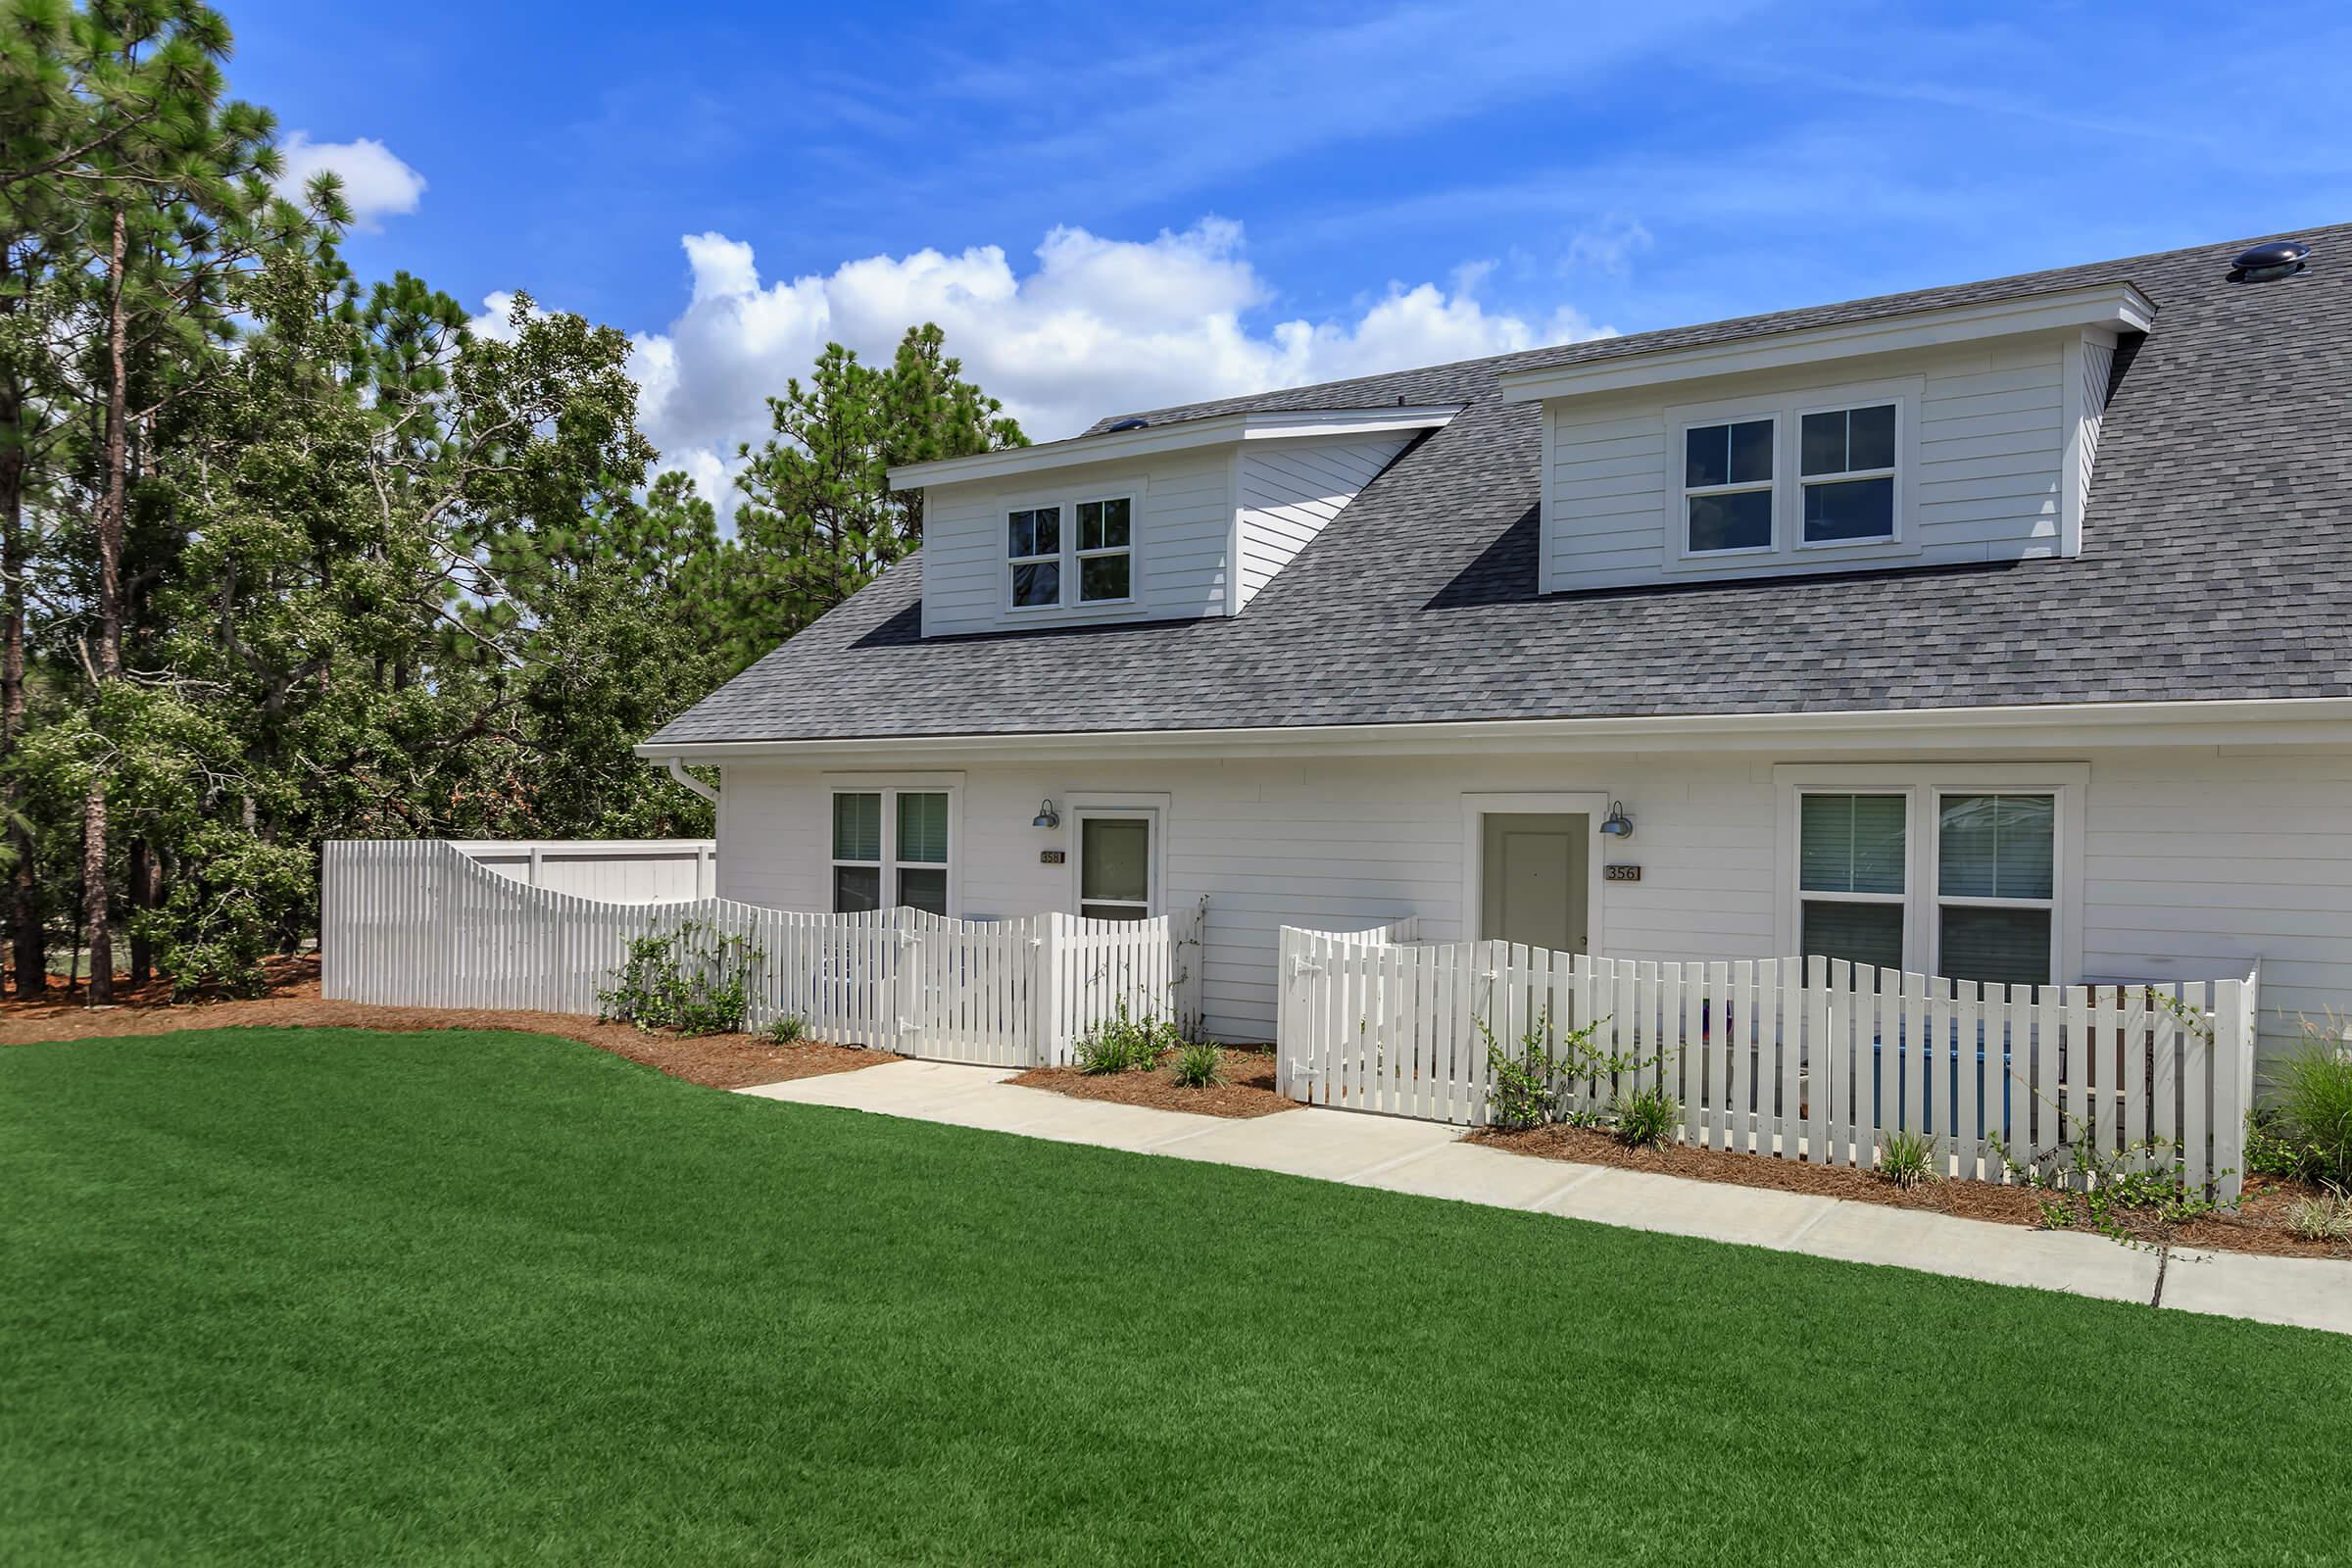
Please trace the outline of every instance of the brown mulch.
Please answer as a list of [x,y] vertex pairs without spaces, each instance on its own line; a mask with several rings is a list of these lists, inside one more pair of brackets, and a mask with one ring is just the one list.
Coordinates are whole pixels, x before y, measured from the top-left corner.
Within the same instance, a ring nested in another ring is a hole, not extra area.
[[93,1009],[55,986],[46,998],[0,1001],[0,1046],[224,1027],[361,1028],[400,1032],[434,1030],[506,1030],[556,1036],[587,1044],[695,1084],[723,1090],[854,1070],[896,1058],[887,1054],[808,1041],[782,1047],[748,1033],[680,1038],[574,1015],[520,1010],[452,1009],[376,1005],[320,1000],[316,958],[280,959],[270,970],[271,992],[261,999],[172,1002],[168,985],[153,983],[136,987],[118,981],[116,1005]]
[[[2054,1195],[2027,1188],[1970,1180],[1940,1180],[1906,1189],[1869,1172],[1750,1153],[1674,1144],[1659,1149],[1632,1148],[1603,1130],[1550,1125],[1520,1132],[1477,1131],[1467,1141],[1516,1153],[1935,1212],[1970,1219],[2033,1227],[2041,1226],[2040,1199]],[[2352,1244],[2310,1241],[2285,1228],[2284,1211],[2297,1197],[2316,1194],[2318,1188],[2259,1175],[2249,1178],[2238,1209],[2166,1227],[2154,1214],[2127,1216],[2126,1223],[2137,1239],[2185,1247],[2295,1256],[2352,1258]]]
[[1079,1098],[1233,1118],[1253,1118],[1295,1108],[1297,1104],[1275,1091],[1275,1060],[1270,1051],[1226,1047],[1219,1050],[1221,1082],[1205,1088],[1187,1088],[1176,1083],[1172,1066],[1162,1066],[1150,1071],[1089,1076],[1070,1066],[1031,1068],[1009,1080],[1012,1084],[1049,1090]]

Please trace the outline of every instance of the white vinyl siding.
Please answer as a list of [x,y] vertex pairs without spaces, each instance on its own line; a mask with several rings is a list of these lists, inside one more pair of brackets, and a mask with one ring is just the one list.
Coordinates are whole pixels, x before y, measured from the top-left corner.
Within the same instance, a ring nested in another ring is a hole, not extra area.
[[[1482,754],[1452,759],[1238,758],[1229,760],[995,762],[966,769],[954,816],[959,915],[1019,914],[1076,908],[1075,866],[1044,864],[1041,850],[1076,850],[1070,802],[1091,792],[1164,792],[1161,908],[1212,900],[1202,958],[1210,1031],[1230,1040],[1265,1040],[1273,1029],[1277,929],[1420,915],[1427,940],[1456,940],[1463,931],[1462,795],[1497,791],[1589,791],[1624,800],[1640,834],[1607,858],[1641,864],[1641,882],[1603,884],[1603,956],[1662,960],[1760,958],[1797,953],[1795,871],[1776,867],[1776,762],[1830,764],[1824,759],[1721,753],[1609,754],[1587,748],[1544,755]],[[2352,749],[2164,746],[2067,751],[2084,776],[2078,895],[2080,951],[2069,956],[2067,980],[2218,979],[2263,964],[2265,1051],[2275,1053],[2296,1036],[2295,1015],[2352,1014]],[[724,768],[718,835],[719,896],[792,909],[829,907],[829,780],[819,767],[739,763]],[[2048,748],[1984,759],[1985,765],[2047,776],[2056,753]],[[1030,826],[1042,797],[1063,806],[1063,827],[1051,832]],[[919,767],[920,748],[879,761]],[[1949,767],[1944,752],[1919,760],[1920,771]],[[1933,829],[1914,817],[1914,839]]]
[[[2067,551],[2066,498],[2083,494],[2096,434],[2068,428],[2083,393],[2067,378],[2097,376],[2103,396],[2105,371],[2091,369],[2089,349],[2052,337],[1888,356],[1864,369],[1847,363],[1740,377],[1706,390],[1703,415],[1690,382],[1662,391],[1601,394],[1544,404],[1546,427],[1541,588],[1549,592],[1631,586],[1710,576],[1742,577],[1851,568],[1870,558],[1869,549],[1787,550],[1777,557],[1685,558],[1681,552],[1680,430],[1705,416],[1737,417],[1739,408],[1820,408],[1844,386],[1904,379],[1917,382],[1917,428],[1902,439],[1901,449],[1915,454],[1900,546],[1881,546],[1884,566],[1934,565],[2058,555]],[[1801,519],[1782,516],[1782,540],[1793,542]],[[2081,468],[2062,484],[2070,461]]]
[[1411,442],[1411,435],[1386,435],[1378,437],[1253,443],[1241,454],[1238,483],[1240,564],[1238,608],[1245,606]]
[[[1233,457],[1225,452],[1172,454],[1152,464],[1091,465],[1062,473],[1004,483],[970,481],[929,487],[926,506],[926,539],[922,550],[923,630],[928,637],[1097,620],[1168,619],[1225,612],[1225,564],[1233,530]],[[1076,503],[1130,496],[1131,598],[1125,603],[1088,604],[1079,600]],[[1060,506],[1060,545],[1066,552],[1060,602],[1053,608],[1013,610],[1008,606],[1008,513],[1027,506]]]

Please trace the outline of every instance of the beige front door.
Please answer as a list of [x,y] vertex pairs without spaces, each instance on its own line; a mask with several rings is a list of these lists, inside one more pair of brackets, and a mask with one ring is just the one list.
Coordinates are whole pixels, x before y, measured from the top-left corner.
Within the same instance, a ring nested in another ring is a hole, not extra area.
[[1576,953],[1587,951],[1590,820],[1584,813],[1486,813],[1482,818],[1483,858],[1479,938]]

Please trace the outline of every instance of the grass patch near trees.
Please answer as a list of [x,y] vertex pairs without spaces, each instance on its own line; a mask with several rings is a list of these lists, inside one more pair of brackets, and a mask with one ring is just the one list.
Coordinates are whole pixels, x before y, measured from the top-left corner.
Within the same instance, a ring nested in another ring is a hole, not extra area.
[[1662,1237],[1283,1177],[714,1094],[572,1043],[505,1034],[239,1030],[0,1049],[0,1560],[33,1563],[1271,1562],[2329,1562],[2341,1557],[2340,1413],[2352,1404],[2352,1343],[2319,1335]]

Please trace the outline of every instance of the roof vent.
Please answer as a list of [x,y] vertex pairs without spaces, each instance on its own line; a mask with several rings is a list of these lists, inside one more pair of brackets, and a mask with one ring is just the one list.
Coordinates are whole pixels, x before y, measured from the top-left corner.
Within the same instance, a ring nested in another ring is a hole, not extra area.
[[2302,240],[2286,240],[2264,244],[2248,249],[2235,258],[2229,279],[2233,282],[2256,283],[2281,279],[2303,271],[2312,247]]
[[1142,416],[1133,416],[1116,421],[1106,427],[1103,433],[1117,433],[1145,428],[1149,426],[1151,420]]

